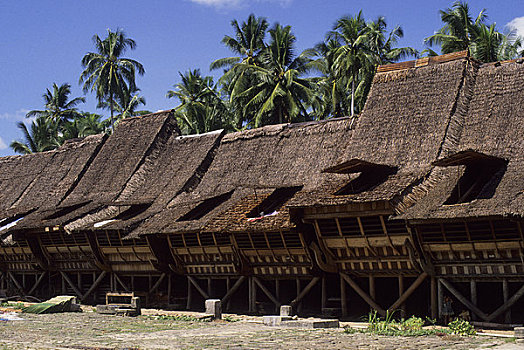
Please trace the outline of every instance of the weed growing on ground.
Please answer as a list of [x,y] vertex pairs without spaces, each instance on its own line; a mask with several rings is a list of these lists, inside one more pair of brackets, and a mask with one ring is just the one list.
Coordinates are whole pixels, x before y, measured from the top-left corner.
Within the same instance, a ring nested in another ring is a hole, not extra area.
[[456,335],[467,336],[476,335],[476,332],[473,325],[471,325],[468,321],[460,319],[461,318],[456,318],[456,319],[448,324],[449,329],[451,333]]
[[225,316],[221,319],[227,322],[237,322],[241,320],[236,318],[235,318],[231,316]]
[[425,329],[423,328],[425,321],[421,318],[413,316],[405,320],[397,321],[393,318],[393,313],[387,312],[385,319],[381,319],[375,311],[369,313],[368,318],[368,328],[359,330],[348,327],[345,328],[345,333],[351,334],[360,332],[378,335],[397,336],[420,336],[433,335],[439,333],[445,333],[445,330]]
[[158,316],[150,316],[148,317],[152,319],[163,320],[175,321],[190,322],[209,322],[212,320],[209,318],[200,318],[192,316],[182,315],[160,315]]

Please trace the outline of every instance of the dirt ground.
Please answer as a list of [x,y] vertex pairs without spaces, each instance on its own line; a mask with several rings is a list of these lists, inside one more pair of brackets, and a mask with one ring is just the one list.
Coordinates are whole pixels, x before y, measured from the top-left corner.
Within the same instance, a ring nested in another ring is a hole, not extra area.
[[[145,310],[144,315],[137,317],[127,317],[107,315],[101,315],[91,311],[79,313],[69,313],[42,315],[19,314],[25,320],[13,321],[0,321],[0,349],[130,349],[324,349],[418,349],[495,349],[499,350],[524,349],[524,345],[510,338],[495,338],[483,336],[469,337],[446,336],[408,337],[391,337],[344,333],[343,328],[333,329],[304,329],[263,326],[261,317],[228,315],[228,321],[207,322],[191,320],[158,319],[156,311]],[[190,313],[168,313],[174,315],[195,316]]]

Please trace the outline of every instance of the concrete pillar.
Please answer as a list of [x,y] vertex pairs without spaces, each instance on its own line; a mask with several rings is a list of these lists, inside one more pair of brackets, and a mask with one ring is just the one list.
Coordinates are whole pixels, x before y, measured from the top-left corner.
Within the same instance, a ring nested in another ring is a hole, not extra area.
[[289,305],[281,305],[280,308],[280,316],[292,316],[292,307]]

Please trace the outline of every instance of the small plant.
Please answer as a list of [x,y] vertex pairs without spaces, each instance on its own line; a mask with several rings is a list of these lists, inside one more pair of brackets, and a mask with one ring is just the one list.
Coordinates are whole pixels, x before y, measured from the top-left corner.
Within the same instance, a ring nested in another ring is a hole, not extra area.
[[156,316],[150,316],[150,318],[160,320],[180,321],[183,322],[208,322],[211,320],[208,318],[198,318],[193,316],[179,315],[160,315]]
[[225,316],[221,319],[227,322],[237,322],[241,320],[236,318],[235,318],[231,316]]
[[467,336],[476,335],[476,332],[473,325],[471,325],[468,321],[457,318],[456,319],[448,324],[448,326],[452,334],[464,336]]
[[421,330],[425,323],[423,319],[418,317],[413,316],[408,319],[404,321],[400,324],[400,329],[404,331],[417,331]]

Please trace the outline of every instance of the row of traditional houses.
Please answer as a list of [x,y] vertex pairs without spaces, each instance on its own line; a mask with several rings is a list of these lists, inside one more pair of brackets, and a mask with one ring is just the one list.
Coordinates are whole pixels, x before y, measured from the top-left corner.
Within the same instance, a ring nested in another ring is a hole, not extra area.
[[453,298],[456,314],[465,310],[477,321],[487,323],[523,322],[524,294],[524,109],[523,105],[524,59],[482,65],[462,52],[378,67],[364,110],[356,120],[345,118],[306,123],[274,125],[227,134],[221,131],[183,137],[171,110],[123,120],[110,136],[99,135],[71,141],[54,151],[0,158],[0,287],[12,295],[46,297],[62,293],[74,293],[84,302],[96,303],[109,291],[135,291],[147,304],[189,309],[202,307],[204,298],[220,298],[228,310],[271,313],[282,304],[291,304],[300,314],[319,313],[358,317],[373,309],[383,315],[397,309],[401,315],[418,314],[437,318],[445,295]]

